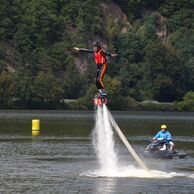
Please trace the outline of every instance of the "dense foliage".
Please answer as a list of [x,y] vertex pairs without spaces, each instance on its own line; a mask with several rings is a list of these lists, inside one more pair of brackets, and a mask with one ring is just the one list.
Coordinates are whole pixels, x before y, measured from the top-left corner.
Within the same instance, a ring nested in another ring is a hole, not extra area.
[[[194,0],[188,0],[125,0],[121,1],[117,0],[96,1],[92,0],[0,0],[0,108],[93,108],[89,102],[96,92],[94,84],[95,72],[96,68],[91,55],[75,53],[71,52],[73,46],[87,47],[91,48],[91,42],[96,39],[102,41],[113,52],[118,54],[118,58],[109,60],[108,71],[105,80],[110,101],[110,106],[115,109],[148,109],[135,101],[154,100],[161,102],[171,102],[183,100],[182,104],[177,104],[179,110],[193,110],[193,103],[188,103],[188,98],[192,98],[190,91],[194,91]],[[126,22],[114,13],[115,9],[120,10],[128,17]],[[63,99],[80,99],[68,106]]]

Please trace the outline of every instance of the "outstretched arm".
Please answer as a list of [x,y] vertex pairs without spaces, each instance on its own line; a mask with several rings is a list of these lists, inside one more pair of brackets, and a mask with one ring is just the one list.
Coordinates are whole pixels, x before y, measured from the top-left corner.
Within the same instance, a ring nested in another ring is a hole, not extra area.
[[167,140],[171,141],[172,139],[172,137],[170,133],[168,131],[167,136]]
[[107,52],[109,51],[102,50],[102,53],[107,56],[112,57],[116,57],[117,55],[118,54],[114,54]]
[[93,53],[95,51],[92,50],[83,48],[73,47],[73,50],[78,51],[86,52]]
[[160,136],[160,132],[159,132],[151,139],[155,140],[159,138]]

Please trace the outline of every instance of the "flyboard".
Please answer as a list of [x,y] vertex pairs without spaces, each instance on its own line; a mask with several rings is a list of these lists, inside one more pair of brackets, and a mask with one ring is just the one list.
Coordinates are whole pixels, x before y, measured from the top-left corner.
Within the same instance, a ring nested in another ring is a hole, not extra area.
[[94,104],[94,107],[96,110],[97,106],[103,106],[104,103],[106,105],[108,101],[106,91],[99,91],[98,94],[96,94],[93,100]]
[[[133,157],[140,167],[145,170],[149,171],[149,169],[145,164],[140,158],[135,151],[128,141],[127,139],[113,117],[108,108],[107,107],[109,119],[112,125],[120,138],[128,150],[129,152]],[[108,101],[106,92],[104,91],[105,92],[100,92],[96,95],[95,96],[93,100],[95,109],[99,106],[101,107],[106,106]]]

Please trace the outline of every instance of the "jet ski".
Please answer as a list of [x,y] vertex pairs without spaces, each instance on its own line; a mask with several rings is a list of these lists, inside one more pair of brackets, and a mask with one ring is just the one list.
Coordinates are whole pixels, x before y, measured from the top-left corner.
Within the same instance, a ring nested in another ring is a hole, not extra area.
[[184,153],[180,153],[176,151],[174,151],[170,152],[169,148],[170,148],[169,144],[166,143],[166,142],[158,140],[155,140],[151,142],[147,147],[145,153],[144,151],[144,156],[147,157],[151,158],[164,159],[182,158],[184,158],[186,157],[186,154]]
[[104,103],[106,106],[108,99],[107,101],[107,96],[106,91],[98,91],[100,92],[96,95],[95,96],[93,100],[94,106],[95,109],[97,106],[103,106]]

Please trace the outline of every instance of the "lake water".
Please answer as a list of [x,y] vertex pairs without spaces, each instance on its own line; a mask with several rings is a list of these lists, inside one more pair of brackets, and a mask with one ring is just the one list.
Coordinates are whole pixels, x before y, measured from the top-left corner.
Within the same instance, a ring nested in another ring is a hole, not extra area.
[[[138,193],[194,193],[194,113],[153,112],[113,112],[113,115],[129,141],[133,147],[149,168],[167,176],[151,177],[146,177],[137,170],[137,165],[115,133],[115,147],[119,160],[119,164],[126,167],[126,173],[122,176],[109,177],[99,176],[94,172],[98,172],[99,166],[93,147],[91,139],[91,135],[94,124],[94,111],[4,111],[0,110],[0,169],[1,173],[0,184],[0,193],[81,193],[85,194]],[[143,158],[142,154],[148,143],[150,138],[158,131],[162,123],[167,124],[171,133],[173,134],[176,149],[187,153],[189,155],[184,159],[160,160]],[[31,132],[31,120],[34,118],[40,118],[41,122],[41,132],[39,137],[32,137]]]

